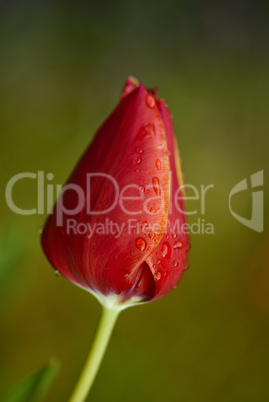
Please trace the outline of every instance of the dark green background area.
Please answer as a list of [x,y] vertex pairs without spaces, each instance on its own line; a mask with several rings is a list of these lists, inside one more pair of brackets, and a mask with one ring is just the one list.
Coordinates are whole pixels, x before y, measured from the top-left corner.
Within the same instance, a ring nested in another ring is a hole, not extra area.
[[[1,351],[0,366],[1,390],[5,391],[26,374],[40,367],[53,355],[62,361],[61,371],[45,401],[66,402],[80,372],[94,336],[101,310],[94,298],[62,278],[57,278],[41,250],[39,230],[45,221],[45,215],[19,216],[10,210],[5,201],[5,187],[10,178],[17,173],[43,171],[54,174],[53,184],[63,184],[99,126],[116,105],[126,77],[132,73],[148,87],[159,87],[161,97],[166,98],[174,118],[174,125],[181,151],[185,181],[196,186],[215,184],[207,194],[205,215],[191,215],[188,222],[196,222],[199,217],[214,225],[215,235],[192,234],[191,266],[176,289],[161,300],[124,311],[119,319],[108,350],[89,399],[98,402],[108,401],[203,402],[267,402],[269,398],[269,263],[269,239],[267,221],[263,233],[258,233],[240,224],[229,212],[228,201],[229,192],[235,184],[259,170],[264,170],[265,186],[268,174],[269,6],[267,1],[139,1],[114,2],[2,1],[0,12],[0,70],[1,74],[0,105],[0,160],[1,182],[0,217],[0,337]],[[14,201],[23,208],[33,208],[36,204],[36,189],[34,181],[26,180],[14,188]],[[251,193],[247,191],[234,198],[233,209],[244,217],[251,217]],[[189,201],[189,210],[199,209],[198,201]],[[269,201],[266,191],[264,197],[266,221]]]

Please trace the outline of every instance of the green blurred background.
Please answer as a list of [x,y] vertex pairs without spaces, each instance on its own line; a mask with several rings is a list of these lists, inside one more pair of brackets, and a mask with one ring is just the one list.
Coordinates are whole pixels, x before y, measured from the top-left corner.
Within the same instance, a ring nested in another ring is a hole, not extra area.
[[[0,136],[1,199],[0,204],[0,342],[1,346],[0,373],[2,393],[29,372],[39,368],[52,356],[58,357],[62,363],[61,371],[45,401],[66,402],[80,372],[94,336],[100,315],[100,307],[93,297],[62,278],[56,277],[40,247],[40,231],[46,215],[19,216],[10,210],[5,201],[5,187],[10,178],[17,173],[43,171],[54,174],[53,184],[64,182],[98,127],[117,104],[121,89],[128,74],[134,75],[148,87],[160,87],[160,96],[165,97],[174,117],[174,124],[182,155],[185,181],[196,186],[214,184],[215,188],[208,191],[205,216],[193,215],[188,221],[195,222],[199,216],[215,226],[215,235],[192,235],[191,267],[184,276],[177,289],[159,301],[127,310],[120,316],[107,353],[89,399],[98,402],[110,400],[126,401],[233,402],[269,402],[269,238],[266,225],[263,233],[258,233],[240,224],[228,211],[228,194],[236,183],[260,170],[268,171],[269,5],[267,1],[243,1],[209,2],[167,0],[163,2],[145,0],[108,2],[101,0],[89,2],[32,1],[1,1],[0,20],[1,117]],[[34,181],[26,180],[14,188],[14,199],[21,208],[35,208],[37,191]],[[251,193],[246,192],[235,197],[233,207],[242,216],[251,217]],[[189,201],[189,209],[199,209],[199,202]],[[265,213],[269,202],[265,192]]]

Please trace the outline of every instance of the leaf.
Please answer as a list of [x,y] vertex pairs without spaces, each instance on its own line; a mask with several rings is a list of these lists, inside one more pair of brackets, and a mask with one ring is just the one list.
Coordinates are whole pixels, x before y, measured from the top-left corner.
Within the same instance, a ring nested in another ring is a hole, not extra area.
[[58,372],[60,366],[58,362],[53,360],[46,365],[41,369],[26,378],[14,387],[2,401],[3,402],[34,402],[39,401],[43,397],[50,387],[55,377]]

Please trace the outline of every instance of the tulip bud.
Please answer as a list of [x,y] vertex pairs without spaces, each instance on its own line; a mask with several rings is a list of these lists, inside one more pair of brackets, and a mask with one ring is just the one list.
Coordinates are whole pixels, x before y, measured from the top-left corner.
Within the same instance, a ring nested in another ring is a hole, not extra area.
[[152,301],[163,296],[176,286],[187,266],[187,257],[189,246],[189,238],[182,228],[186,221],[181,189],[182,179],[177,145],[172,126],[171,116],[165,101],[158,98],[155,90],[148,90],[140,83],[130,76],[123,90],[119,104],[98,131],[94,139],[74,169],[45,225],[42,236],[42,245],[45,253],[54,268],[69,280],[92,293],[106,306],[118,305],[120,309],[138,302]]

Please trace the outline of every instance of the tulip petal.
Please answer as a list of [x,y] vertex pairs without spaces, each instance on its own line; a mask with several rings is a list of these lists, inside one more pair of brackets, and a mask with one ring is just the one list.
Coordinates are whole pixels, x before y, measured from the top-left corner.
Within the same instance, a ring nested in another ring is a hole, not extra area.
[[[156,288],[155,293],[152,299],[160,298],[174,288],[180,279],[184,271],[188,267],[187,258],[189,246],[190,248],[188,235],[184,230],[184,225],[186,222],[184,202],[182,198],[183,194],[183,190],[179,188],[182,184],[182,176],[178,149],[175,135],[174,135],[171,116],[166,104],[164,101],[159,101],[158,105],[164,123],[170,157],[170,164],[172,176],[171,181],[171,195],[168,220],[166,232],[158,246],[146,261],[149,265],[153,272],[156,284]],[[174,197],[177,197],[176,201]]]
[[121,94],[121,100],[123,99],[128,95],[135,89],[139,87],[140,83],[139,82],[135,77],[131,76],[130,75],[127,79],[124,87]]
[[[120,103],[98,132],[94,140],[77,165],[45,226],[42,237],[42,244],[45,252],[52,265],[71,281],[87,289],[99,292],[105,295],[116,294],[125,299],[131,294],[145,300],[152,298],[156,291],[156,282],[151,274],[152,264],[143,264],[156,249],[162,238],[167,224],[170,193],[170,165],[161,108],[157,104],[154,97],[144,87],[129,79],[129,90],[124,94]],[[80,200],[84,207],[78,208]],[[70,218],[73,224],[70,231]],[[83,198],[79,189],[83,189]],[[114,208],[110,208],[114,201]],[[94,233],[89,231],[90,226]]]

